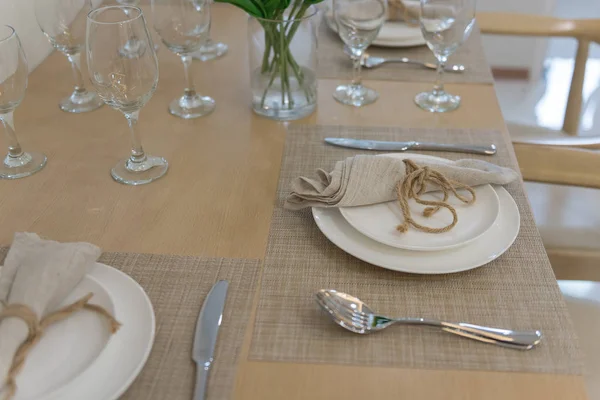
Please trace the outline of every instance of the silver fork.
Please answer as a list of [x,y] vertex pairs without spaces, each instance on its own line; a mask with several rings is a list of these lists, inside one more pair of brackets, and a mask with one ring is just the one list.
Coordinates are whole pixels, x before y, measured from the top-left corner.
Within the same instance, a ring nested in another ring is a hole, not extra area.
[[[402,63],[416,65],[433,70],[437,70],[437,64],[435,63],[426,62],[410,59],[406,57],[388,58],[372,56],[367,52],[363,52],[361,63],[362,66],[368,69],[376,68],[385,63]],[[445,66],[445,71],[460,73],[465,72],[466,68],[463,64],[453,64]],[[352,50],[348,46],[344,46],[344,53],[352,58]]]
[[316,294],[317,302],[337,324],[355,333],[366,334],[382,330],[394,324],[425,325],[439,328],[443,331],[467,338],[512,349],[527,350],[531,349],[540,343],[542,336],[541,331],[518,331],[480,326],[466,323],[454,323],[422,318],[392,318],[375,314],[367,305],[358,298],[333,290],[321,290]]

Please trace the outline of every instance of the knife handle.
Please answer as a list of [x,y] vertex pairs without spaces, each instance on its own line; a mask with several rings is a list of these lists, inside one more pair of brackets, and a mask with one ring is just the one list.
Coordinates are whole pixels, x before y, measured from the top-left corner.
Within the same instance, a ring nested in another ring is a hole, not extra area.
[[211,366],[211,362],[207,362],[203,364],[197,363],[196,370],[196,382],[194,394],[193,400],[204,400],[205,396],[208,378],[209,371]]
[[415,149],[418,150],[443,151],[452,152],[457,152],[474,154],[485,155],[492,155],[496,154],[497,150],[495,145],[485,146],[464,145],[460,144],[449,144],[427,143],[416,142],[408,149],[411,150]]

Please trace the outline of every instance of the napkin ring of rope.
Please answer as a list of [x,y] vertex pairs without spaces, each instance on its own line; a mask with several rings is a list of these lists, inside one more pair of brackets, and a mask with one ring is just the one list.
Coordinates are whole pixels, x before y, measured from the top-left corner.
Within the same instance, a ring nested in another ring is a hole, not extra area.
[[31,350],[39,341],[42,337],[46,328],[58,322],[65,320],[73,314],[84,309],[94,312],[106,318],[109,323],[110,333],[115,334],[121,325],[108,311],[99,305],[89,304],[89,300],[93,297],[93,293],[89,293],[77,301],[58,310],[51,313],[39,320],[35,312],[28,306],[21,304],[5,304],[3,301],[4,308],[0,313],[0,323],[3,319],[15,317],[23,320],[27,325],[29,332],[27,338],[19,347],[16,352],[9,370],[5,381],[6,389],[6,394],[3,400],[10,400],[15,394],[17,389],[16,382],[16,377],[23,367],[27,356]]
[[[418,230],[428,233],[442,233],[450,231],[458,222],[458,216],[455,208],[447,202],[451,193],[462,202],[469,205],[476,201],[476,195],[474,189],[469,186],[456,181],[447,179],[443,174],[427,166],[423,167],[418,166],[415,162],[409,159],[403,160],[406,170],[405,178],[396,185],[397,196],[404,219],[403,223],[397,226],[397,230],[403,233],[408,231],[409,227],[411,226]],[[410,199],[414,199],[419,204],[427,206],[423,212],[424,217],[429,217],[436,213],[442,208],[446,209],[453,215],[453,221],[445,227],[439,228],[433,228],[421,225],[414,220],[411,215],[411,211],[408,202]],[[427,184],[438,186],[443,193],[443,201],[438,201],[425,200],[420,197],[425,191]],[[471,197],[470,199],[458,193],[459,189],[465,189],[470,193]]]

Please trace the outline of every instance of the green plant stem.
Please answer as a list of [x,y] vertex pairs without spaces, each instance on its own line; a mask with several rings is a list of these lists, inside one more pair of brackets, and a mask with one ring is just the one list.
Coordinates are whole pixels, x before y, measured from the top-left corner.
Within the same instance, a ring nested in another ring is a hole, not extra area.
[[290,45],[302,22],[302,19],[305,13],[309,8],[310,4],[305,3],[301,0],[296,0],[293,5],[287,22],[283,19],[284,14],[284,10],[274,13],[273,19],[281,21],[276,23],[265,22],[261,24],[265,32],[265,52],[262,59],[261,74],[271,73],[269,81],[261,99],[261,105],[263,108],[268,93],[278,76],[280,80],[281,99],[282,107],[290,109],[294,106],[294,100],[290,83],[290,69],[295,77],[299,85],[303,90],[306,98],[309,103],[313,99],[314,95],[304,85],[305,76],[301,68],[294,58],[290,50]]
[[271,39],[269,34],[267,30],[265,30],[265,48],[262,61],[261,72],[263,74],[267,72],[269,68],[269,58],[271,51]]

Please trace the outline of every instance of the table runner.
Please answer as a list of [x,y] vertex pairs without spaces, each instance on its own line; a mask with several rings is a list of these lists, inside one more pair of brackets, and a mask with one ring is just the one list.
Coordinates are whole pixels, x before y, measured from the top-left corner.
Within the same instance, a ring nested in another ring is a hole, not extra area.
[[[502,134],[498,131],[445,129],[357,128],[317,126],[292,126],[287,133],[276,204],[272,221],[260,292],[260,299],[249,357],[256,360],[388,366],[418,368],[497,370],[580,374],[581,362],[572,325],[549,263],[520,181],[506,187],[518,204],[522,222],[519,235],[513,246],[500,258],[484,267],[458,274],[422,276],[389,271],[361,261],[345,253],[327,240],[314,223],[310,210],[291,211],[281,208],[293,177],[311,175],[319,167],[330,170],[336,161],[364,152],[324,145],[323,138],[332,136],[389,140],[418,140],[445,143],[497,144],[497,156],[479,158],[516,169]],[[398,326],[367,336],[353,334],[335,325],[315,306],[314,293],[321,288],[330,288],[356,295],[383,315],[434,317],[450,321],[516,329],[541,329],[544,335],[543,343],[533,351],[521,352],[479,343],[425,327]],[[432,152],[428,154],[454,159],[472,157],[466,154]]]
[[[195,257],[123,253],[104,253],[98,261],[116,268],[131,276],[144,288],[152,303],[156,318],[156,332],[154,344],[148,360],[143,369],[127,392],[122,396],[121,400],[188,400],[192,398],[196,376],[191,354],[197,318],[205,298],[213,284],[222,279],[230,281],[222,325],[219,332],[214,362],[209,378],[207,394],[207,400],[221,400],[230,398],[234,384],[238,358],[245,334],[259,275],[259,260]],[[4,259],[8,249],[4,248],[0,250],[0,260]]]
[[[443,79],[444,83],[493,83],[493,77],[486,60],[479,30],[476,25],[470,37],[449,59],[449,63],[457,63],[464,64],[467,69],[464,73],[445,73]],[[336,33],[330,30],[324,16],[319,28],[318,57],[317,77],[321,78],[344,79],[350,80],[352,75],[352,64],[349,58],[343,52],[343,43]],[[418,66],[394,63],[389,63],[373,69],[363,68],[362,76],[366,80],[416,81],[433,83],[436,77],[435,71]],[[367,51],[370,55],[382,57],[406,57],[421,61],[436,62],[433,54],[427,46],[420,46],[405,48],[387,48],[372,46]]]

